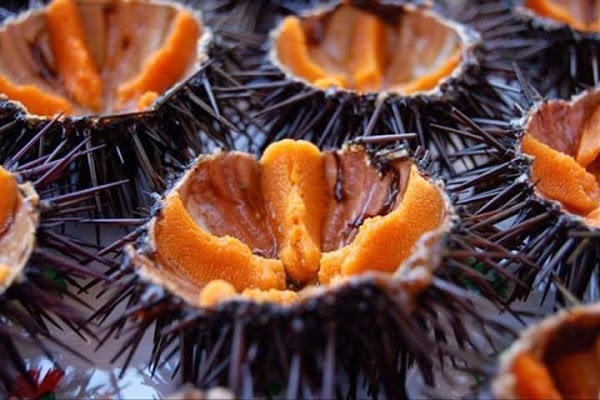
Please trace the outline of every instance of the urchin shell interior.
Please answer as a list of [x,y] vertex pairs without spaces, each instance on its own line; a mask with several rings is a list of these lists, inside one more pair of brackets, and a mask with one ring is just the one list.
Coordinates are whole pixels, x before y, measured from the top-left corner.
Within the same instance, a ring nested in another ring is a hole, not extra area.
[[239,295],[259,302],[292,303],[304,296],[368,273],[397,274],[408,268],[409,260],[428,235],[440,235],[448,230],[449,211],[442,189],[421,175],[416,166],[410,160],[392,161],[379,168],[372,164],[363,148],[351,147],[339,152],[320,152],[316,146],[304,141],[283,140],[268,147],[260,160],[249,154],[237,152],[223,152],[200,158],[163,200],[159,214],[149,223],[149,252],[133,252],[134,261],[143,267],[144,273],[195,305],[212,305]]
[[536,185],[536,191],[544,198],[558,202],[564,210],[582,217],[588,225],[600,227],[600,186],[598,182],[600,175],[600,91],[590,91],[570,102],[561,101],[550,101],[543,104],[534,112],[527,123],[521,147],[525,153],[534,157],[531,178]]
[[330,10],[316,13],[304,17],[290,16],[284,19],[272,36],[273,48],[272,57],[281,68],[293,76],[308,82],[319,88],[337,87],[363,93],[382,91],[403,94],[411,94],[433,90],[459,67],[466,44],[457,28],[426,9],[407,6],[388,6],[378,13],[343,3]]
[[35,235],[39,219],[39,214],[37,206],[38,197],[33,188],[30,184],[18,184],[15,176],[0,166],[0,293],[4,292],[21,273],[29,259],[35,245]]
[[0,92],[10,99],[21,103],[30,114],[46,117],[62,112],[66,115],[102,115],[146,109],[160,96],[193,73],[203,56],[202,40],[205,29],[199,16],[192,11],[175,4],[151,0],[133,1],[71,0],[53,0],[48,6],[22,15],[5,23],[0,28]]
[[582,307],[578,307],[549,318],[525,331],[521,336],[502,357],[499,374],[492,383],[492,388],[496,398],[597,398],[600,388],[600,303]]
[[524,0],[524,7],[531,12],[541,17],[549,19],[556,22],[565,24],[576,30],[594,32],[600,31],[600,1],[596,0]]

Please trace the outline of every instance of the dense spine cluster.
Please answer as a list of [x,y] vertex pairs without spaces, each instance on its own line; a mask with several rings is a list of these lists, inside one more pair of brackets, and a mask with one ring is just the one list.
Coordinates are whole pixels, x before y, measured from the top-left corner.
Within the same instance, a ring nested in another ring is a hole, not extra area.
[[[53,329],[74,330],[91,341],[97,336],[85,325],[85,311],[92,307],[77,297],[89,279],[107,280],[104,272],[107,268],[116,266],[115,262],[97,255],[93,240],[83,240],[65,232],[65,228],[74,222],[86,220],[102,211],[103,205],[96,201],[98,196],[122,185],[125,181],[117,181],[102,185],[86,188],[76,185],[77,180],[85,173],[85,156],[94,152],[94,148],[86,149],[88,139],[62,137],[56,134],[51,123],[33,136],[19,130],[11,123],[7,123],[0,129],[6,144],[6,156],[0,157],[2,166],[20,183],[30,185],[40,199],[35,205],[40,217],[34,234],[35,247],[15,279],[0,295],[0,329],[2,338],[0,351],[5,360],[0,369],[0,391],[20,397],[27,395],[22,391],[33,390],[37,384],[30,376],[27,363],[21,354],[23,347],[34,347],[54,361],[48,345],[56,346],[62,351],[86,358],[52,335]],[[96,271],[87,266],[93,261],[104,267]],[[22,245],[30,238],[23,237],[17,245]],[[45,144],[53,145],[54,151],[49,151]],[[12,245],[4,240],[3,247]],[[18,267],[9,264],[8,268]],[[62,367],[55,362],[57,368]]]

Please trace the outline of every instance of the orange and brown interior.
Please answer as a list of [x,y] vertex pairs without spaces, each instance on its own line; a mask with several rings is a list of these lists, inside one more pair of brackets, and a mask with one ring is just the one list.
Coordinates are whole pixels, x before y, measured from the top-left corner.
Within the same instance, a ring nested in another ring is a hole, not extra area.
[[370,271],[394,273],[411,254],[415,245],[424,234],[441,228],[447,212],[441,189],[424,178],[410,161],[390,161],[383,172],[370,165],[363,149],[350,149],[340,152],[320,152],[316,146],[304,141],[283,140],[268,147],[260,160],[247,153],[225,152],[202,159],[186,176],[180,185],[166,197],[164,206],[152,225],[150,235],[153,239],[155,248],[153,268],[160,269],[159,275],[179,288],[189,288],[202,305],[214,305],[237,294],[261,302],[265,301],[288,304],[296,300],[302,289],[321,285],[325,286]]
[[583,218],[588,225],[600,228],[600,92],[591,92],[583,98],[571,104],[561,101],[552,101],[542,106],[532,117],[528,124],[522,142],[523,152],[534,157],[532,169],[532,180],[536,185],[536,190],[542,197],[559,202],[564,209]]
[[12,100],[18,101],[32,114],[49,117],[59,113],[67,115],[93,115],[118,113],[146,109],[162,94],[172,86],[192,73],[198,59],[198,42],[204,27],[191,12],[175,6],[148,0],[132,1],[117,0],[113,1],[53,0],[47,7],[0,26],[0,93]]
[[548,18],[557,22],[567,24],[572,28],[581,31],[595,32],[600,31],[600,0],[525,0],[524,5],[536,14],[543,17]]
[[34,240],[33,235],[34,235],[35,225],[31,212],[25,204],[20,192],[19,186],[15,178],[11,173],[0,166],[0,288],[6,285],[8,279],[18,271],[22,265],[26,262]]
[[387,8],[375,14],[345,3],[328,12],[302,18],[291,16],[285,18],[274,38],[276,60],[293,75],[303,79],[320,88],[336,87],[362,92],[386,91],[407,94],[428,91],[435,88],[442,81],[451,75],[461,62],[461,39],[456,31],[421,9],[414,10],[397,6]]
[[535,343],[532,349],[517,355],[512,362],[511,372],[515,378],[515,393],[517,398],[528,399],[596,399],[600,393],[600,317],[580,314],[566,320],[560,327],[549,334],[542,343]]

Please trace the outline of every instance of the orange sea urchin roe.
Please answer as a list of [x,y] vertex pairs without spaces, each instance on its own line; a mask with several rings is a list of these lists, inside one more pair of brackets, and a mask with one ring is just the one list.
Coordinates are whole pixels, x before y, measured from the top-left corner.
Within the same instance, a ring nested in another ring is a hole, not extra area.
[[264,199],[270,210],[271,225],[281,227],[275,230],[277,238],[280,258],[285,266],[287,274],[294,280],[303,282],[310,281],[319,270],[322,222],[326,215],[328,198],[327,198],[323,159],[318,149],[310,143],[285,140],[266,149],[260,162],[262,167],[262,177],[261,182]]
[[596,31],[600,30],[600,1],[594,0],[526,0],[524,5],[540,16],[548,18],[558,22],[564,23],[577,30],[584,31]]
[[280,35],[277,41],[277,49],[278,55],[283,63],[287,65],[294,74],[304,78],[312,82],[320,82],[321,85],[332,84],[342,86],[346,86],[345,79],[342,75],[330,74],[311,59],[306,38],[303,33],[301,24],[299,18],[291,17],[285,19],[282,24]]
[[188,12],[179,12],[174,22],[169,36],[162,47],[144,64],[143,69],[137,77],[121,85],[118,90],[119,103],[120,107],[149,93],[162,93],[179,80],[194,61],[198,39],[201,33],[200,28],[192,14]]
[[41,116],[52,116],[59,113],[67,115],[96,115],[147,109],[160,96],[179,81],[188,77],[196,63],[198,41],[204,29],[192,13],[171,4],[142,0],[133,2],[118,0],[108,2],[100,0],[53,0],[46,8],[0,27],[0,93],[24,105],[28,112]]
[[[306,80],[320,88],[337,87],[363,92],[392,91],[407,94],[431,90],[452,73],[461,61],[459,38],[456,32],[420,10],[412,11],[399,11],[397,7],[390,10],[390,21],[384,21],[381,17],[346,4],[342,4],[329,13],[302,19],[293,15],[284,19],[275,38],[276,58],[293,75]],[[419,43],[417,52],[414,43]]]
[[18,188],[17,183],[13,175],[0,166],[0,235],[2,235],[10,223],[16,207],[18,198]]
[[[535,134],[527,133],[522,140],[522,147],[524,152],[534,157],[532,169],[532,180],[537,183],[536,189],[544,196],[550,199],[558,201],[567,210],[582,216],[588,224],[600,227],[600,186],[598,182],[600,175],[598,160],[600,153],[600,107],[597,106],[585,120],[579,132],[571,133],[563,132],[564,138],[551,137],[555,133],[549,133],[548,139],[544,137],[545,128],[536,128]],[[560,126],[562,130],[573,129],[568,126]],[[540,116],[533,117],[542,120],[550,117]],[[553,144],[562,150],[553,149]],[[563,121],[569,118],[560,116]]]
[[271,260],[253,255],[251,249],[245,244],[230,236],[220,237],[213,236],[197,225],[186,210],[178,193],[174,193],[166,199],[166,204],[160,216],[156,222],[156,241],[158,253],[163,260],[188,279],[200,284],[209,282],[216,279],[221,279],[230,283],[239,291],[249,287],[267,290],[273,288],[283,289],[285,285],[285,276],[281,262],[277,260]]
[[154,223],[153,235],[157,254],[155,258],[161,268],[193,283],[199,290],[199,304],[212,306],[235,294],[258,302],[293,303],[298,297],[296,289],[325,284],[370,271],[392,273],[399,269],[423,234],[440,228],[446,213],[441,190],[421,176],[408,161],[395,162],[388,173],[382,175],[368,163],[364,150],[348,150],[337,153],[321,153],[316,146],[304,141],[283,140],[268,147],[259,161],[247,154],[233,152],[221,153],[201,159],[190,171],[177,188],[166,197],[164,206]]
[[19,102],[25,106],[29,112],[38,115],[45,115],[49,116],[61,113],[68,115],[72,114],[73,110],[69,101],[59,96],[44,92],[33,85],[16,85],[0,75],[0,93],[4,95],[8,98]]
[[102,81],[94,61],[88,49],[86,35],[76,3],[72,0],[55,0],[49,5],[46,13],[50,38],[51,47],[56,60],[56,66],[67,92],[77,102],[95,112],[99,112],[102,107]]

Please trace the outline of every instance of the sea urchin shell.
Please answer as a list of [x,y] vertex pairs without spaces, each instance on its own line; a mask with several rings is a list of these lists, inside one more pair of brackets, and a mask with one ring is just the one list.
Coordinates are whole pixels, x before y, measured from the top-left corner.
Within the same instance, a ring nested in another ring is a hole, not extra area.
[[522,141],[522,148],[524,153],[534,157],[532,168],[532,178],[536,186],[536,192],[545,199],[558,202],[563,209],[583,219],[586,224],[595,227],[600,226],[600,187],[598,183],[598,157],[600,153],[600,91],[591,91],[579,96],[570,102],[560,100],[543,103],[529,118]]
[[370,165],[364,148],[351,147],[339,152],[321,152],[309,142],[285,140],[269,145],[259,162],[252,155],[236,152],[224,152],[201,158],[195,164],[164,198],[159,213],[148,225],[149,242],[140,255],[131,250],[134,263],[142,266],[141,274],[166,287],[196,306],[212,305],[240,294],[242,298],[286,304],[319,293],[330,284],[343,282],[356,275],[375,273],[403,275],[410,271],[411,255],[426,236],[429,245],[449,230],[451,215],[441,189],[422,176],[410,161],[391,161],[378,166]]
[[600,2],[596,0],[525,0],[520,7],[524,13],[529,15],[533,18],[543,18],[548,21],[553,25],[563,26],[567,26],[574,30],[582,32],[596,32],[600,31]]
[[273,60],[287,72],[320,88],[336,87],[363,92],[387,92],[406,94],[430,91],[459,68],[463,53],[469,42],[464,34],[453,25],[425,9],[404,5],[362,9],[347,3],[343,3],[330,10],[302,17],[290,16],[285,18],[273,35]]
[[551,317],[525,331],[521,336],[501,358],[499,372],[492,384],[492,390],[496,398],[596,398],[600,389],[600,303],[586,306],[579,306]]

